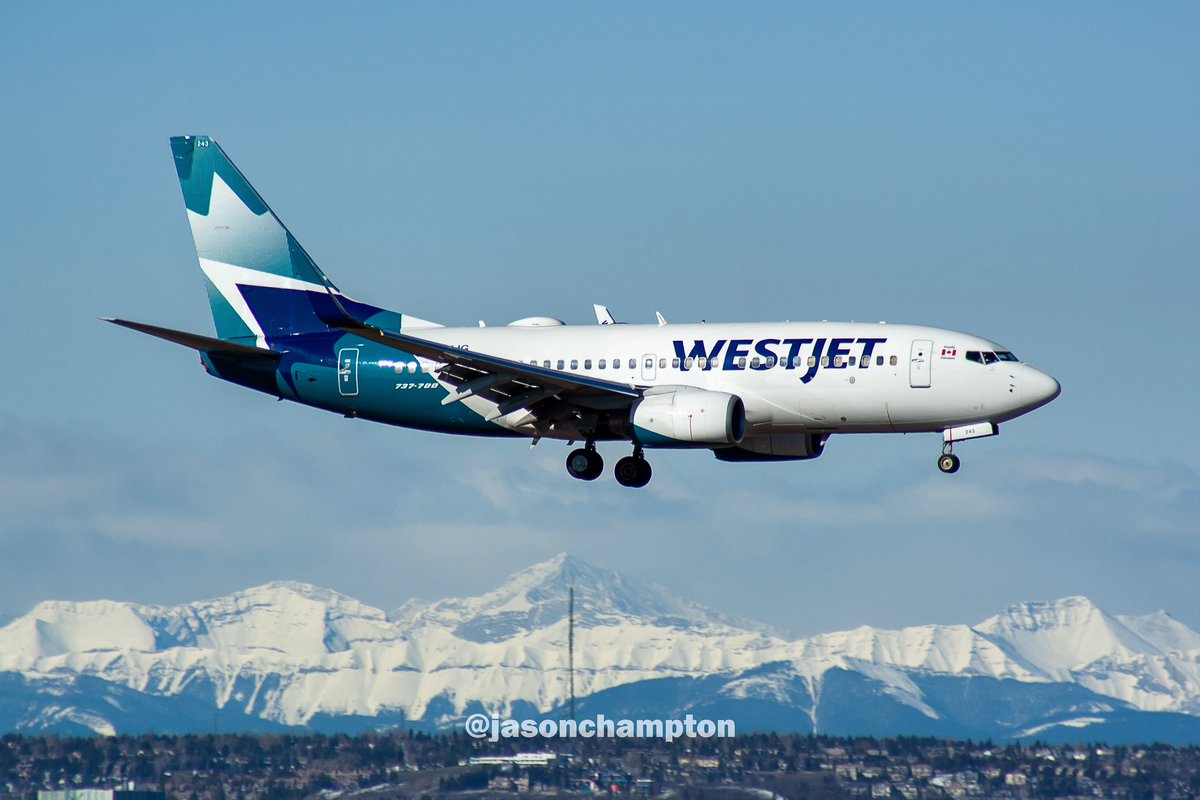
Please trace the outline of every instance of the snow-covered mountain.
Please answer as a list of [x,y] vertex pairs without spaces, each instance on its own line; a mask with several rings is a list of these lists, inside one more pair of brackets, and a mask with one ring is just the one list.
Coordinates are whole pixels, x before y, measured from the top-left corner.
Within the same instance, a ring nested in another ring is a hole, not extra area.
[[389,725],[441,728],[478,709],[526,717],[555,712],[567,695],[567,596],[572,584],[576,592],[575,687],[583,708],[647,716],[703,710],[737,719],[741,727],[845,733],[923,733],[981,736],[1081,736],[1084,727],[1111,741],[1132,730],[1159,739],[1200,741],[1200,636],[1163,612],[1139,617],[1111,616],[1083,597],[1016,605],[975,626],[921,626],[894,631],[866,628],[790,641],[762,625],[730,617],[563,554],[520,572],[484,596],[428,602],[409,601],[390,614],[329,590],[281,581],[212,600],[169,608],[112,602],[45,602],[0,628],[0,729],[57,731],[210,730],[215,710],[224,728],[266,730],[288,727],[351,730]]

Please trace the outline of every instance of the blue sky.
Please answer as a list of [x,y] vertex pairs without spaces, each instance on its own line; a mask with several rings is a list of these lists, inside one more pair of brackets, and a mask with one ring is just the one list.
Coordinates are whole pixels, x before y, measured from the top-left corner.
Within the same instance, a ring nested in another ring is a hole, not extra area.
[[[802,633],[858,626],[977,621],[1014,601],[1084,593],[1116,613],[1165,609],[1200,628],[1200,435],[1195,420],[1200,181],[1200,9],[1193,4],[375,4],[203,5],[6,3],[0,6],[0,229],[6,347],[0,404],[0,611],[13,615],[48,597],[181,602],[282,578],[313,581],[381,606],[485,590],[513,570],[565,550],[720,608]],[[937,436],[835,438],[819,461],[786,465],[724,465],[702,454],[659,453],[648,492],[568,480],[563,445],[479,441],[376,426],[280,402],[207,378],[190,352],[97,322],[109,314],[205,333],[212,328],[166,139],[177,133],[213,134],[337,285],[358,298],[448,324],[501,323],[537,313],[589,324],[594,301],[627,320],[850,319],[927,323],[994,338],[1063,382],[1063,397],[990,439],[961,446],[964,469],[951,479],[936,472]]]

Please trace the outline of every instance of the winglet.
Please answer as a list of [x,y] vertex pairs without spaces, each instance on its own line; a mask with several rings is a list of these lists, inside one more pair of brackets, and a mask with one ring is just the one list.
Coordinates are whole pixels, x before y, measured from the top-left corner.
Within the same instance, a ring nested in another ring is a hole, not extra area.
[[657,311],[655,313],[658,325],[660,326],[664,326],[668,324],[667,321],[661,312]]

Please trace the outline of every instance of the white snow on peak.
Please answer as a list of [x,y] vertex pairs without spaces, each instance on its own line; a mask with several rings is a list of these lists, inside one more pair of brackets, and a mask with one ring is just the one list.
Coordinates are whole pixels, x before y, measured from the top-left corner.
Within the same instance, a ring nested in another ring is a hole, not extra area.
[[1138,616],[1117,615],[1116,619],[1143,639],[1165,652],[1179,654],[1200,651],[1200,635],[1176,620],[1165,611],[1160,610],[1154,613]]
[[392,617],[415,627],[434,625],[455,629],[457,635],[476,641],[497,641],[518,633],[552,625],[567,618],[569,589],[574,587],[576,626],[581,627],[636,623],[649,623],[660,627],[695,628],[732,628],[764,631],[766,626],[729,617],[679,597],[658,586],[636,583],[613,571],[595,567],[565,553],[561,553],[552,558],[517,572],[498,588],[483,595],[400,608]]
[[27,614],[12,621],[0,630],[0,653],[19,658],[35,658],[42,655],[58,655],[116,649],[150,651],[156,649],[154,632],[130,604],[108,601],[71,602],[67,601],[47,601],[38,604]]
[[[913,678],[918,673],[1036,681],[1067,681],[1146,710],[1172,710],[1200,716],[1200,635],[1161,612],[1139,617],[1111,617],[1082,596],[1015,605],[978,625],[926,625],[888,631],[866,627],[791,641],[666,592],[563,554],[514,574],[495,590],[473,597],[403,604],[392,615],[335,592],[303,583],[274,582],[218,598],[171,607],[112,602],[45,602],[0,628],[0,670],[29,676],[89,675],[153,695],[205,690],[221,708],[231,703],[249,713],[288,724],[304,724],[316,714],[367,715],[398,711],[413,719],[423,718],[433,701],[448,702],[456,714],[473,701],[502,715],[522,701],[546,712],[562,702],[567,693],[567,599],[569,586],[576,588],[575,683],[579,696],[646,679],[748,673],[728,690],[752,694],[790,691],[788,681],[800,680],[814,693],[828,669],[853,670],[883,683],[886,692],[923,713],[932,714]],[[768,665],[780,665],[774,672],[747,672]]]
[[1141,654],[1156,654],[1159,650],[1135,632],[1101,610],[1085,597],[1073,596],[1049,602],[1031,602],[1016,604],[975,627],[981,633],[1006,643],[1019,658],[1054,680],[1069,680],[1072,672],[1106,656],[1126,657]]

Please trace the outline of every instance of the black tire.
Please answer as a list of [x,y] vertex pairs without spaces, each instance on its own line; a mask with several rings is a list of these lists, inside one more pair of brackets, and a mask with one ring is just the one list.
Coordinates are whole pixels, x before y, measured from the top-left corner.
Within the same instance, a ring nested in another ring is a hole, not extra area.
[[645,461],[629,455],[618,460],[614,468],[614,477],[621,486],[636,488],[646,484],[638,482],[642,474],[641,464]]
[[648,484],[652,475],[652,470],[650,465],[645,459],[634,456],[628,456],[619,460],[614,469],[614,476],[619,484],[631,488],[641,488]]
[[938,458],[938,467],[944,474],[952,474],[958,471],[961,464],[960,460],[956,455],[950,454],[944,454]]
[[648,461],[644,459],[636,459],[639,463],[639,471],[637,481],[631,485],[635,488],[642,488],[650,482],[652,475],[652,469]]
[[588,450],[589,462],[589,466],[586,472],[582,478],[589,481],[594,480],[603,473],[604,463],[599,453],[594,450]]
[[594,480],[603,472],[603,462],[598,453],[594,451],[581,448],[571,452],[566,459],[566,467],[568,472],[572,477],[582,480]]

